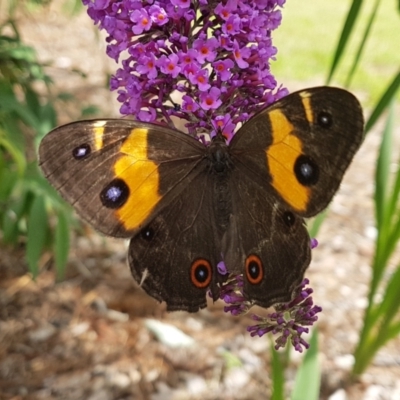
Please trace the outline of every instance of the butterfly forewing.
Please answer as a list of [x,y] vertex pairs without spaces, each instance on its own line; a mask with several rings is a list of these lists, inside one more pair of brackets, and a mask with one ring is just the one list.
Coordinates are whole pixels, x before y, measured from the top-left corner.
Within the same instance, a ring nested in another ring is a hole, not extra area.
[[254,116],[238,131],[231,143],[231,152],[236,162],[249,170],[256,181],[263,185],[269,184],[273,189],[296,213],[305,217],[311,217],[326,208],[339,186],[345,171],[363,139],[363,117],[360,105],[356,98],[348,92],[337,88],[320,87],[300,91],[289,95]]
[[186,134],[159,126],[130,120],[97,120],[75,122],[55,129],[42,140],[39,150],[40,164],[45,176],[67,201],[73,205],[80,215],[102,233],[120,237],[130,237],[155,216],[156,213],[181,192],[194,176],[197,166],[204,158],[205,147]]

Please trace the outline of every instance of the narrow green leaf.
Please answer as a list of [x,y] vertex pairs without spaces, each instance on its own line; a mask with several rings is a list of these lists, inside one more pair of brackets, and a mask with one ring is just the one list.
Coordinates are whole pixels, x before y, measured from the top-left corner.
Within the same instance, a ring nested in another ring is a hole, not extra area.
[[400,86],[400,70],[395,76],[380,99],[366,122],[365,127],[365,132],[368,133],[372,128],[390,102],[395,96]]
[[62,210],[57,214],[58,217],[58,221],[55,233],[54,244],[55,262],[57,273],[57,278],[60,280],[64,278],[65,274],[65,267],[68,259],[68,255],[70,246],[70,235],[69,216]]
[[12,203],[10,207],[11,199],[8,199],[8,207],[5,211],[2,224],[3,228],[3,240],[7,243],[11,243],[15,244],[17,241],[20,233],[20,223],[21,219],[25,216],[33,200],[31,191],[26,190],[14,199],[12,199]]
[[310,225],[310,227],[308,227],[309,234],[311,238],[316,238],[320,229],[321,226],[327,215],[328,211],[328,208],[321,213],[316,216],[312,221]]
[[[13,189],[17,182],[18,178],[18,172],[9,170],[7,167],[10,165],[6,164],[5,166],[2,165],[0,169],[0,204],[2,204],[7,203],[9,196],[10,196]],[[1,152],[0,155],[1,157]]]
[[46,244],[48,228],[47,214],[45,209],[44,198],[41,196],[36,196],[30,209],[27,227],[28,230],[27,235],[27,243],[26,256],[29,268],[34,277],[38,276],[39,269],[38,262]]
[[351,7],[349,11],[340,36],[335,52],[326,83],[327,85],[329,84],[341,58],[348,42],[354,27],[356,21],[359,14],[360,10],[363,0],[353,0]]
[[303,362],[298,371],[296,377],[293,392],[290,400],[318,400],[319,396],[321,379],[321,375],[318,357],[318,333],[317,328],[314,328],[310,343],[310,348],[306,351]]
[[380,0],[376,0],[372,11],[371,12],[370,16],[360,43],[359,47],[353,60],[353,63],[346,79],[345,87],[349,87],[352,79],[356,70],[362,55],[367,39],[368,38],[374,21],[377,15],[379,4],[380,6]]
[[392,145],[392,139],[393,123],[394,117],[392,111],[388,116],[386,124],[383,132],[381,144],[377,161],[375,176],[375,193],[374,197],[377,225],[378,230],[382,240],[386,240],[389,226],[388,225],[385,216],[385,212],[387,192],[388,177],[390,173],[390,169]]
[[[387,203],[386,210],[386,214],[392,217],[392,226],[396,226],[396,217],[397,219],[397,225],[400,225],[400,223],[398,220],[400,217],[400,208],[396,208],[399,200],[400,190],[400,153],[399,155],[399,159],[397,163],[397,170],[393,186],[392,192]],[[392,107],[392,111],[394,112],[394,107]],[[396,216],[397,213],[397,218]]]
[[39,95],[32,89],[28,86],[27,86],[25,90],[25,96],[26,104],[29,109],[37,118],[40,117],[40,111],[41,107]]
[[387,329],[394,317],[397,315],[400,308],[399,296],[400,278],[400,268],[398,268],[393,274],[390,279],[389,283],[387,284],[383,299],[378,310],[380,317],[384,320],[377,332],[381,342],[382,342],[382,345],[387,341],[386,334]]
[[25,156],[11,141],[7,139],[0,128],[0,146],[2,146],[7,151],[14,161],[18,171],[19,176],[23,176],[24,173],[26,169],[26,161]]
[[273,341],[271,340],[270,346],[272,377],[272,395],[270,400],[285,400],[284,392],[284,388],[285,380],[284,374],[285,368],[281,358],[281,354],[275,350]]

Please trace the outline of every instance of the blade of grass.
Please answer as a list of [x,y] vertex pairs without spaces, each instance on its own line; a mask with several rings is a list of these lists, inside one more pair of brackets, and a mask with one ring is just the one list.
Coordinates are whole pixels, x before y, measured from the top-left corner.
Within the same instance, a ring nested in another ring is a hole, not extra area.
[[367,39],[368,38],[374,21],[377,15],[378,8],[380,4],[380,0],[376,0],[372,11],[371,12],[370,17],[366,26],[361,42],[354,58],[353,63],[345,81],[345,87],[349,87],[352,79],[356,70],[362,55]]
[[325,210],[319,214],[312,220],[311,225],[308,229],[310,237],[313,238],[314,238],[317,236],[321,226],[327,215],[328,211],[328,209]]
[[389,104],[390,102],[395,96],[400,86],[400,69],[392,81],[388,86],[386,90],[383,94],[366,122],[365,127],[365,132],[367,133],[370,131]]
[[38,274],[39,270],[38,262],[46,243],[48,227],[47,220],[47,216],[45,208],[44,200],[42,196],[36,196],[30,210],[27,228],[27,241],[26,256],[30,271],[35,278]]
[[310,347],[305,354],[303,362],[298,371],[296,377],[293,392],[290,400],[318,400],[320,391],[321,373],[318,358],[318,331],[315,327],[310,342]]
[[390,173],[390,169],[392,145],[392,135],[394,120],[393,112],[390,112],[383,132],[382,140],[377,161],[377,165],[375,175],[375,193],[374,197],[376,217],[377,227],[379,234],[379,239],[384,241],[387,240],[388,232],[385,230],[388,228],[387,219],[385,211],[387,192],[388,177]]
[[65,274],[65,267],[68,259],[68,255],[70,246],[70,235],[69,216],[69,212],[68,214],[62,210],[58,214],[58,221],[57,226],[55,232],[54,245],[55,263],[57,271],[57,277],[60,281],[64,278]]
[[364,0],[353,0],[351,7],[348,14],[339,39],[334,56],[326,82],[328,86],[343,54],[345,48],[353,31],[354,26],[360,12],[361,6]]
[[271,338],[270,345],[271,360],[272,376],[272,393],[271,400],[285,400],[284,392],[284,388],[285,380],[284,374],[285,368],[284,363],[281,358],[281,354],[275,350],[273,342]]

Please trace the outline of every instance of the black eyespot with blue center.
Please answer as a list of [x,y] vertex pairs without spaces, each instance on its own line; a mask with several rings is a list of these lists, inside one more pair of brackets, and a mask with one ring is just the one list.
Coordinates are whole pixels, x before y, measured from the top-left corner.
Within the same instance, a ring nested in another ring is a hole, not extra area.
[[100,198],[103,205],[108,208],[113,209],[117,209],[123,206],[126,202],[129,196],[129,188],[123,179],[115,178],[108,184],[104,187],[100,194]]
[[142,229],[140,233],[142,238],[147,241],[151,241],[153,238],[155,233],[153,228],[147,227],[143,229]]
[[294,166],[294,172],[299,183],[305,186],[311,186],[317,183],[319,179],[319,169],[316,163],[309,157],[305,155],[300,155],[297,159]]
[[284,211],[283,217],[282,215],[283,220],[287,227],[292,227],[295,223],[295,216],[292,212],[288,211],[286,211],[285,213]]
[[72,150],[72,154],[75,159],[77,160],[81,160],[85,158],[91,154],[91,148],[89,144],[85,143],[76,147]]
[[321,111],[317,116],[317,122],[320,127],[325,128],[329,128],[332,126],[333,120],[332,116],[329,112],[323,111]]

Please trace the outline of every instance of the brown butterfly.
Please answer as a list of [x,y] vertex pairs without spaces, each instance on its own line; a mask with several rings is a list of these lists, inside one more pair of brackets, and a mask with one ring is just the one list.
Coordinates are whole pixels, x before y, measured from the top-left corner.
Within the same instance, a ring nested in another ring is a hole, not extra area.
[[157,125],[136,121],[119,119],[79,121],[56,128],[43,138],[40,147],[40,165],[48,180],[87,222],[106,235],[130,239],[128,259],[133,276],[148,293],[159,301],[165,301],[169,310],[185,310],[193,312],[206,306],[206,293],[210,289],[214,300],[218,298],[219,286],[223,279],[215,267],[223,259],[229,271],[244,275],[244,297],[263,307],[290,300],[311,260],[310,240],[303,218],[312,217],[327,207],[338,187],[347,168],[363,139],[363,118],[360,104],[351,93],[337,88],[319,87],[304,90],[291,94],[255,115],[239,129],[228,145],[220,133],[206,146],[182,132]]

